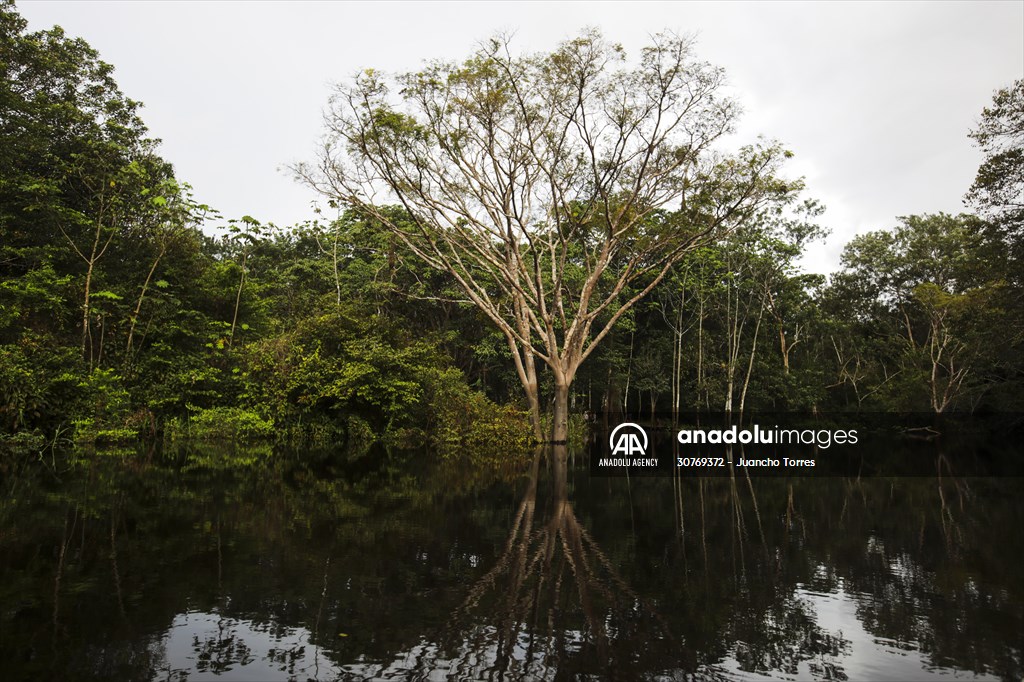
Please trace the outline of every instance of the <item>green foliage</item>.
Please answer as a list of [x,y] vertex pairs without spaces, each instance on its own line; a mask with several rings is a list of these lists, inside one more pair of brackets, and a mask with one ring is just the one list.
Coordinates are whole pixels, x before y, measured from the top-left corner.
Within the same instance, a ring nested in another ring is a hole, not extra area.
[[79,381],[78,387],[81,393],[83,406],[80,417],[72,421],[75,431],[75,440],[81,443],[104,444],[130,441],[138,438],[139,430],[129,423],[130,400],[122,377],[112,370],[106,369],[94,369]]
[[[432,239],[450,238],[440,252],[461,260],[472,245],[439,224],[419,223],[400,206],[372,206],[284,229],[247,216],[222,222],[160,158],[133,101],[118,89],[112,70],[88,44],[56,28],[31,34],[12,3],[0,3],[0,361],[0,441],[5,460],[33,458],[71,443],[115,443],[139,438],[347,444],[342,458],[378,457],[390,444],[425,444],[452,463],[471,457],[493,463],[525,447],[532,433],[508,338],[468,299],[456,273],[491,300],[499,317],[516,308],[489,260],[445,272],[419,257]],[[558,158],[580,183],[566,189],[556,225],[544,218],[524,226],[535,241],[514,241],[528,277],[515,287],[562,291],[530,338],[540,349],[539,328],[562,349],[574,315],[592,316],[573,342],[588,349],[607,324],[609,332],[574,375],[569,439],[583,440],[585,410],[721,409],[730,395],[748,409],[1020,409],[1024,403],[1024,322],[1019,215],[1012,210],[1020,169],[1020,82],[998,93],[973,136],[987,156],[969,198],[984,216],[921,215],[902,218],[895,229],[857,236],[844,250],[842,271],[826,281],[797,267],[807,243],[824,235],[814,201],[780,210],[801,183],[782,183],[770,172],[785,155],[777,145],[751,149],[694,171],[678,209],[621,206],[616,184],[602,201],[622,226],[610,242],[609,218],[585,192],[594,177],[568,156]],[[469,98],[451,106],[472,116],[474,130],[491,116],[518,118],[510,108],[510,75],[494,71],[502,55],[484,50],[484,58],[408,76],[414,91],[432,95],[451,87]],[[373,112],[372,130],[425,149],[444,144],[456,154],[473,143],[457,133],[444,140],[412,117],[385,107]],[[721,216],[715,214],[756,178],[757,210]],[[542,60],[545,68],[562,68],[594,35]],[[649,294],[666,250],[687,247]],[[554,386],[550,373],[540,373],[539,404],[550,405]],[[554,81],[533,56],[518,64],[549,85]],[[384,81],[369,73],[359,82],[373,90]],[[589,280],[593,299],[580,303]]]
[[424,373],[426,420],[426,436],[432,446],[446,458],[468,457],[477,459],[498,458],[511,452],[528,451],[531,443],[531,432],[527,414],[510,406],[499,406],[467,385],[461,372],[454,368],[428,370]]
[[1002,260],[993,248],[978,217],[939,214],[904,217],[897,229],[863,234],[848,244],[843,255],[844,270],[834,277],[827,304],[836,321],[831,337],[839,367],[838,388],[863,409],[906,409],[942,412],[951,409],[971,409],[987,397],[993,384],[1001,382],[1004,370],[1006,341],[1019,343],[1020,330],[1001,302],[1006,299]]
[[87,400],[78,372],[80,368],[79,359],[73,349],[60,347],[51,336],[26,331],[21,337],[19,343],[0,345],[0,423],[7,432],[38,429],[45,431],[53,431],[69,416],[81,412]]
[[216,407],[204,409],[189,405],[189,414],[185,417],[176,419],[167,425],[165,435],[171,441],[183,439],[208,440],[222,440],[244,442],[273,439],[275,430],[273,421],[262,417],[254,412],[237,407]]
[[1003,237],[1010,239],[1019,250],[1024,234],[1024,126],[1024,78],[995,92],[992,104],[984,109],[978,126],[970,135],[985,156],[966,198],[968,202],[993,221]]

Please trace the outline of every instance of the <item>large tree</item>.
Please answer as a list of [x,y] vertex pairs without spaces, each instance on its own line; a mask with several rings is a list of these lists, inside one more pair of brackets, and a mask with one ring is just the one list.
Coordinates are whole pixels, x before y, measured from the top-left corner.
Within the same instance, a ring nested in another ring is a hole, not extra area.
[[1024,343],[1024,78],[995,92],[991,105],[983,109],[977,126],[970,135],[985,156],[965,199],[986,221],[984,231],[988,238],[986,262],[992,281],[1004,280],[1005,285],[998,290],[990,305],[992,309],[1004,313],[1002,322],[1004,334],[998,347],[1002,350],[995,382],[997,395],[996,403],[1020,406],[1021,386],[1024,382],[1024,364],[1021,360]]
[[967,202],[1002,229],[1006,236],[1019,246],[1024,228],[1024,78],[995,93],[992,105],[983,110],[978,126],[970,135],[985,156],[966,198]]
[[156,154],[157,141],[150,138],[138,112],[140,104],[122,94],[113,77],[113,70],[83,39],[68,37],[60,27],[31,33],[11,2],[0,2],[0,236],[0,278],[19,277],[49,262],[81,274],[80,340],[83,356],[92,368],[103,343],[92,338],[96,323],[93,306],[100,266],[110,254],[116,238],[166,221],[167,203],[178,197],[171,166]]
[[[893,397],[890,406],[933,410],[938,413],[972,406],[993,382],[991,366],[1002,341],[1013,335],[1003,311],[993,304],[1006,284],[997,275],[1003,269],[986,245],[982,221],[975,216],[940,214],[902,217],[894,230],[872,232],[856,237],[845,247],[842,258],[843,270],[833,277],[832,290],[846,316],[847,333],[832,341],[839,365],[839,384],[849,384],[861,401],[857,383],[863,378],[874,384],[870,392]],[[857,336],[866,336],[873,347],[872,358],[855,358],[850,345],[857,346]],[[874,377],[861,377],[853,369],[864,360],[878,366]],[[854,330],[858,327],[867,333],[858,335]]]
[[[327,132],[317,164],[298,166],[298,175],[327,197],[379,221],[425,262],[450,274],[468,297],[504,334],[529,404],[536,437],[542,440],[537,360],[548,366],[554,378],[553,442],[566,439],[569,388],[580,366],[626,312],[653,289],[686,252],[726,233],[756,214],[787,202],[800,187],[777,179],[778,165],[787,154],[777,144],[759,143],[728,155],[715,150],[714,143],[732,130],[740,108],[722,93],[723,71],[693,58],[691,40],[673,35],[658,35],[634,65],[626,61],[622,48],[589,31],[545,54],[514,55],[505,39],[489,40],[462,63],[431,62],[422,71],[390,77],[369,69],[336,90],[326,116]],[[395,202],[404,208],[404,220],[381,206]]]

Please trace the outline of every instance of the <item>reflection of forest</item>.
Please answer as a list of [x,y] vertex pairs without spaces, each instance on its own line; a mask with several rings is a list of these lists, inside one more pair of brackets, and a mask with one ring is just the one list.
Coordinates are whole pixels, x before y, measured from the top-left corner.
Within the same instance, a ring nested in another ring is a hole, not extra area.
[[[921,673],[952,668],[1017,680],[1022,674],[1020,633],[1024,631],[1023,539],[1024,510],[1014,480],[852,479],[595,479],[574,467],[563,451],[536,457],[526,477],[462,465],[410,473],[416,459],[393,455],[379,471],[334,470],[313,453],[240,468],[213,468],[196,459],[139,464],[112,458],[95,460],[64,481],[6,479],[0,509],[0,655],[12,679],[166,678],[172,672],[232,670],[246,663],[280,674],[369,676],[441,668],[468,678],[524,679],[597,673],[625,679],[650,675],[728,677],[738,671],[820,678],[856,677],[865,656],[884,675],[884,651],[917,652]],[[167,632],[181,632],[188,613],[206,613],[210,621],[191,647],[176,646]],[[832,595],[852,605],[848,615],[822,613],[823,599]],[[854,629],[875,639],[856,641]]]

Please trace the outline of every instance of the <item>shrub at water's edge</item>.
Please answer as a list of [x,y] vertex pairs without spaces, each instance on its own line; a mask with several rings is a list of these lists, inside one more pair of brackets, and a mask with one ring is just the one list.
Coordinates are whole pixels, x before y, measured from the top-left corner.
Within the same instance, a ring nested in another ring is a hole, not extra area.
[[186,439],[209,440],[224,440],[243,443],[271,439],[274,435],[274,420],[265,418],[253,411],[238,407],[215,407],[207,409],[198,409],[191,411],[187,417],[172,420],[165,426],[165,439],[171,441]]

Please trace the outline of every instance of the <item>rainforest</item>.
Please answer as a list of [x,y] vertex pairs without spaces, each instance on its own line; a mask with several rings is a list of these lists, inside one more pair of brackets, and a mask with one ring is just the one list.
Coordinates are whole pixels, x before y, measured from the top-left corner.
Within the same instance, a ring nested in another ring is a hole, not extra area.
[[[826,207],[789,167],[792,151],[770,139],[716,152],[740,111],[720,90],[722,72],[695,58],[688,38],[660,33],[633,62],[593,28],[545,53],[521,55],[509,39],[486,40],[467,59],[392,76],[368,70],[341,84],[326,111],[323,146],[286,170],[316,197],[315,217],[284,226],[249,215],[223,215],[177,174],[111,67],[87,42],[56,27],[32,32],[11,1],[0,2],[0,672],[4,679],[590,679],[914,679],[950,673],[983,679],[1022,678],[1024,508],[1018,476],[962,477],[939,464],[938,476],[749,477],[741,467],[720,477],[594,478],[586,460],[602,422],[676,424],[680,415],[830,414],[1005,415],[999,437],[1021,457],[1024,404],[1024,80],[1009,83],[978,104],[971,139],[984,158],[959,212],[892,216],[890,225],[851,238],[832,272],[810,270],[806,249],[829,238]],[[956,459],[940,434],[925,434],[938,462]]]

